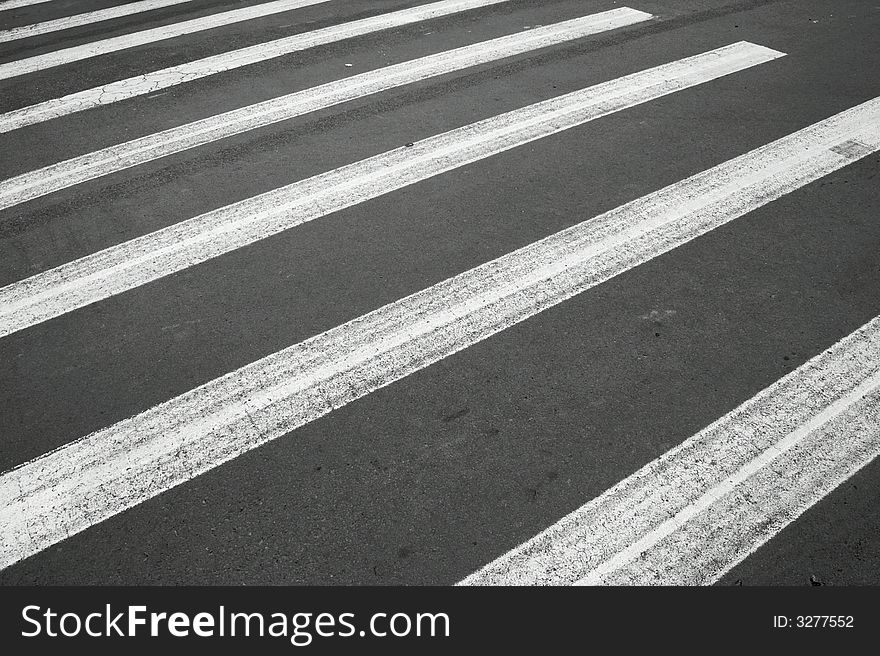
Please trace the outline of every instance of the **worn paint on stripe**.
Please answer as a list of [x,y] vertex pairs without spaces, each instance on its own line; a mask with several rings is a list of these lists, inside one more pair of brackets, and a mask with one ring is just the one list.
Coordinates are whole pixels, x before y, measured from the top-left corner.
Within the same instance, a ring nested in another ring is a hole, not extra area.
[[[23,26],[0,31],[0,43],[49,33],[113,19],[189,2],[193,0],[143,0],[126,4]],[[0,4],[0,10],[5,8]]]
[[[370,393],[426,367],[768,203],[808,183],[880,149],[880,97],[758,149],[458,275],[230,373],[138,415],[86,436],[3,474],[0,479],[0,567],[7,566]],[[852,140],[864,145],[861,150],[838,148]]]
[[0,3],[0,11],[4,11],[48,2],[55,0],[6,0]]
[[600,117],[783,56],[780,52],[745,42],[739,43],[643,71],[522,108],[339,168],[187,220],[52,269],[0,289],[0,337],[136,287],[288,229],[473,162],[574,127]]
[[6,63],[0,64],[0,79],[6,79],[95,57],[181,36],[327,2],[330,0],[276,0],[272,2],[251,6],[167,25],[122,35],[54,51]]
[[14,177],[0,183],[0,210],[74,185],[221,139],[392,88],[545,47],[649,19],[652,15],[628,9],[617,9],[607,12],[484,42],[357,75],[214,116],[106,148]]
[[467,585],[541,585],[577,583],[583,585],[704,585],[713,583],[880,453],[880,321],[878,317],[667,453],[519,547],[462,581]]
[[[101,86],[112,97],[139,95],[239,67],[273,58],[310,47],[430,18],[509,1],[505,0],[448,0],[436,3],[333,26],[232,51]],[[297,8],[323,3],[330,0],[278,0],[278,2],[250,7],[81,45],[7,63],[0,64],[0,80],[18,76],[158,41]]]
[[442,0],[434,3],[332,26],[208,57],[106,84],[0,114],[0,132],[4,132],[93,108],[148,94],[209,76],[307,49],[384,30],[402,26],[503,2],[510,0]]

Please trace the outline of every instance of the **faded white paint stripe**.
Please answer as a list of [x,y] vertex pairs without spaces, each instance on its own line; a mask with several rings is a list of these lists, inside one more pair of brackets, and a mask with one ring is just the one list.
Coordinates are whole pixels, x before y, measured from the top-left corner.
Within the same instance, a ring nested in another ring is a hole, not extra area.
[[[808,183],[880,149],[880,97],[796,133],[451,278],[255,362],[135,416],[70,443],[0,476],[0,567],[7,566],[351,402],[426,367],[768,203]],[[851,380],[856,363],[832,377],[804,402],[832,393],[838,380]],[[773,431],[776,424],[768,424],[760,429]]]
[[[232,69],[267,60],[310,47],[372,32],[471,9],[506,2],[510,0],[447,0],[435,3],[332,26],[220,54],[100,86],[109,97],[129,97],[139,95]],[[215,15],[60,50],[0,65],[0,79],[5,79],[158,41],[280,12],[325,2],[330,0],[281,0],[274,2]]]
[[[851,393],[803,427],[781,440],[677,515],[671,531],[669,526],[659,526],[639,541],[638,547],[606,571],[589,575],[578,583],[585,585],[607,584],[622,585],[708,585],[714,582],[880,454],[880,374],[874,374]],[[875,351],[872,362],[861,364],[867,368],[879,362]]]
[[462,581],[467,585],[581,584],[586,585],[706,585],[715,581],[880,453],[880,321],[878,317],[667,453],[530,540]]
[[55,0],[6,0],[0,3],[0,11],[4,11],[48,2]]
[[[134,2],[93,11],[0,31],[0,42],[4,42],[21,39],[112,19],[122,17],[175,5],[191,2],[193,0],[142,0],[138,2]],[[0,4],[0,11],[5,8]]]
[[575,39],[649,19],[652,15],[628,9],[616,9],[607,12],[496,39],[379,69],[241,108],[106,148],[14,177],[0,183],[0,209],[31,200],[58,190],[221,139],[361,97],[418,81]]
[[[96,107],[110,104],[189,82],[212,75],[310,48],[364,35],[381,30],[394,28],[502,2],[509,0],[442,0],[434,3],[332,26],[217,55],[128,78],[0,114],[0,132],[4,132]],[[0,66],[0,79],[3,74]]]
[[420,141],[412,146],[395,149],[218,209],[70,262],[0,289],[0,337],[136,287],[288,229],[495,154],[556,133],[600,117],[780,57],[782,53],[749,43],[742,42],[627,76],[538,103]]

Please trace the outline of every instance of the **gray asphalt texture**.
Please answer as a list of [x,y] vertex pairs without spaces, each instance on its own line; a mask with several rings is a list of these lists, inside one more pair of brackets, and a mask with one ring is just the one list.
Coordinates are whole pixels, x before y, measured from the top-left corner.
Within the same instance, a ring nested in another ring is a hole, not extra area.
[[[156,405],[225,373],[519,247],[880,95],[880,5],[873,0],[516,1],[313,49],[0,136],[0,179],[181,123],[392,63],[625,4],[658,15],[658,20],[396,89],[211,144],[0,211],[0,285],[287,183],[527,104],[741,40],[782,50],[786,57],[595,121],[345,210],[0,340],[0,471]],[[875,154],[610,281],[0,572],[0,584],[451,584],[557,521],[880,313],[880,158]],[[872,463],[728,574],[719,584],[880,584],[880,464]],[[396,1],[335,1],[0,82],[0,112],[130,75],[302,31],[420,4]],[[250,4],[201,0],[169,9],[0,45],[0,62]],[[68,14],[74,2],[60,1],[0,14],[4,28]],[[77,12],[115,4],[88,0],[75,3]]]

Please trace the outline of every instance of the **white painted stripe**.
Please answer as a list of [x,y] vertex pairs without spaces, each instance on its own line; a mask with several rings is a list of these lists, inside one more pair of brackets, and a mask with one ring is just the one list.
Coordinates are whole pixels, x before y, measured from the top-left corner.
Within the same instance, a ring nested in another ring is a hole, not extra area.
[[585,585],[710,585],[880,453],[880,317],[872,321],[703,430],[521,546],[462,581],[466,585],[580,584]]
[[12,9],[15,9],[48,2],[52,1],[54,0],[5,0],[0,2],[0,11],[4,11]]
[[616,9],[608,12],[531,30],[379,69],[214,116],[123,143],[26,173],[0,182],[0,210],[74,185],[253,129],[262,127],[347,101],[454,71],[624,26],[651,18],[650,14],[628,9]]
[[[880,454],[880,374],[875,374],[845,397],[800,428],[784,438],[684,509],[665,525],[661,525],[639,540],[637,547],[601,574],[591,573],[578,583],[582,585],[617,584],[709,585],[714,582]],[[861,362],[865,367],[877,365],[876,350],[871,363]],[[754,426],[761,419],[754,416],[746,420]]]
[[[880,97],[782,139],[458,275],[237,370],[135,416],[70,443],[0,476],[0,568],[5,567],[324,415],[491,336],[869,154],[880,149]],[[847,361],[842,377],[858,370],[858,362]]]
[[6,0],[0,3],[0,11],[3,11],[49,2],[54,0]]
[[[191,0],[142,0],[140,1],[42,22],[0,31],[0,43],[39,35],[135,14],[193,1]],[[0,10],[4,9],[0,4]]]
[[54,51],[11,62],[0,64],[0,80],[34,72],[168,39],[301,8],[326,2],[330,0],[276,0],[268,3],[251,6],[167,25],[122,35]]
[[[208,57],[106,84],[8,112],[0,115],[0,132],[5,132],[69,114],[147,94],[219,73],[315,47],[380,31],[504,2],[510,0],[442,0],[434,3],[332,26]],[[12,69],[5,70],[0,64],[0,79],[19,74]]]
[[600,117],[783,56],[778,51],[742,42],[627,76],[532,105],[420,141],[410,147],[395,149],[218,209],[106,249],[7,286],[0,289],[0,337],[136,287],[288,229],[467,164],[581,124]]
[[[333,26],[232,51],[105,85],[108,92],[135,95],[186,82],[227,70],[270,59],[310,47],[430,18],[509,1],[505,0],[445,0],[440,2]],[[60,50],[0,65],[0,79],[6,79],[158,41],[272,14],[326,2],[330,0],[279,0],[273,2],[223,13]]]

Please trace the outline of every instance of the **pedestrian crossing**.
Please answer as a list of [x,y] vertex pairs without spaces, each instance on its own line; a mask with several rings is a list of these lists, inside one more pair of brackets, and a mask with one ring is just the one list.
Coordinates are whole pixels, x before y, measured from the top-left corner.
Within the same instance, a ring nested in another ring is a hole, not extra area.
[[[0,115],[0,133],[88,109],[154,93],[161,90],[319,46],[433,19],[497,4],[509,0],[442,0],[437,2],[317,29],[248,47],[230,51],[112,82],[18,109]],[[31,72],[138,45],[127,37],[120,37],[116,49],[112,44],[88,45],[69,53],[52,54],[0,64],[0,80],[19,76]],[[170,27],[160,34],[168,34],[168,39],[175,35]]]
[[[779,137],[597,215],[572,217],[566,228],[295,343],[93,433],[68,435],[63,446],[0,473],[0,570],[11,567],[247,453],[528,320],[846,168],[880,152],[880,97],[873,97]],[[874,319],[723,417],[565,517],[545,522],[546,530],[461,579],[462,584],[712,584],[876,457],[880,442],[880,326]],[[640,108],[649,112],[660,103],[741,75],[770,75],[789,55],[771,43],[755,43],[721,32],[711,48],[697,48],[689,55],[459,126],[193,216],[178,216],[167,226],[19,278],[0,288],[0,339],[9,340],[90,306],[122,307],[136,288],[160,284],[171,293],[181,273],[256,243],[478,163]],[[197,153],[235,135],[299,120],[308,114],[418,83],[435,83],[477,67],[525,55],[532,56],[658,21],[653,7],[608,7],[609,3],[589,3],[596,11],[333,80],[45,165],[0,181],[0,220],[27,215],[29,203],[79,185],[98,190],[125,171],[186,151]],[[333,24],[15,109],[0,114],[0,134],[110,104],[305,49],[375,34],[376,39],[396,28],[501,7],[523,10],[518,0],[443,0]],[[0,80],[25,75],[150,43],[287,12],[319,4],[334,8],[339,0],[284,0],[263,2],[192,19],[0,63]],[[143,1],[0,32],[0,41],[98,22],[174,4],[196,7],[198,0]],[[688,105],[686,122],[704,109]]]
[[122,292],[331,213],[503,151],[629,107],[780,57],[781,53],[745,42],[662,66],[527,107],[384,153],[173,225],[0,289],[3,311],[0,335],[8,333]]
[[277,0],[261,5],[257,5],[214,15],[141,31],[101,40],[78,46],[74,46],[31,57],[0,66],[0,79],[6,78],[73,63],[103,55],[224,26],[278,13],[290,11],[330,1],[328,0]]
[[478,44],[365,73],[242,108],[94,152],[7,180],[0,184],[0,209],[31,200],[75,184],[109,174],[223,138],[269,125],[361,97],[455,71],[625,26],[650,18],[649,14],[623,8]]
[[[418,20],[500,3],[507,0],[451,0],[419,8],[413,11],[402,10],[397,13],[359,21],[303,36],[298,35],[200,60],[176,67],[139,76],[140,83],[155,78],[172,77],[171,85],[275,57],[308,47]],[[82,45],[61,49],[0,65],[0,80],[27,74],[202,31],[209,30],[235,23],[324,3],[330,0],[277,0],[269,3],[124,35]],[[153,86],[151,92],[166,85]]]
[[[122,17],[180,4],[192,0],[143,0],[105,9],[18,27],[0,31],[0,43],[31,37]],[[0,4],[0,9],[4,8]]]

